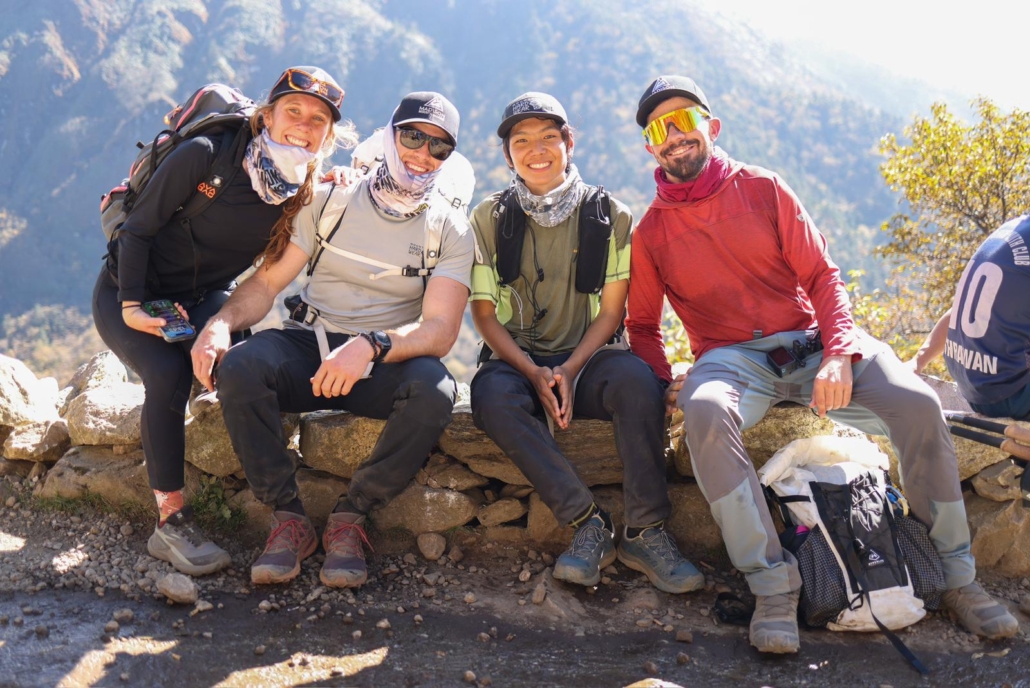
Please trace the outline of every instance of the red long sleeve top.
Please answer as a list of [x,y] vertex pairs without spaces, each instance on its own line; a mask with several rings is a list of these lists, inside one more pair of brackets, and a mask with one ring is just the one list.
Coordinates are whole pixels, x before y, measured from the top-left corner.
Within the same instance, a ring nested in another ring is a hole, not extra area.
[[695,202],[671,202],[656,196],[634,233],[627,324],[631,347],[664,381],[673,379],[660,331],[664,296],[684,324],[696,360],[712,349],[778,333],[820,327],[825,356],[850,355],[860,359],[859,332],[852,319],[849,300],[840,272],[827,253],[826,242],[792,191],[779,176],[763,168],[732,162],[732,172],[712,194]]

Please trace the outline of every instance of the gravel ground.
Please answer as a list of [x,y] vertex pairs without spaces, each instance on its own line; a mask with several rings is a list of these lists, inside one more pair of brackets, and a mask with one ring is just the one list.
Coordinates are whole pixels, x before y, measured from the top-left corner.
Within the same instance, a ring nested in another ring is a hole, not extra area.
[[[984,642],[959,630],[937,613],[901,635],[934,671],[932,678],[920,680],[879,634],[836,634],[821,630],[804,631],[800,655],[781,658],[761,657],[747,645],[746,629],[720,623],[711,610],[717,593],[727,591],[748,597],[742,576],[701,563],[708,579],[705,591],[681,597],[657,592],[642,577],[616,563],[595,590],[564,586],[548,576],[552,554],[481,541],[468,532],[455,533],[447,555],[431,563],[414,547],[373,555],[369,583],[355,591],[326,589],[318,580],[321,554],[308,559],[299,578],[288,586],[252,587],[248,568],[258,549],[242,544],[229,545],[234,567],[218,574],[192,580],[197,597],[188,604],[172,604],[157,588],[172,567],[145,554],[151,525],[81,507],[77,513],[30,510],[33,481],[9,476],[0,481],[0,686],[61,685],[413,685],[624,686],[652,676],[677,685],[997,685],[1030,686],[1030,616],[1017,612],[1025,629],[1009,641]],[[1030,582],[983,577],[987,589],[1015,609],[1026,602]]]

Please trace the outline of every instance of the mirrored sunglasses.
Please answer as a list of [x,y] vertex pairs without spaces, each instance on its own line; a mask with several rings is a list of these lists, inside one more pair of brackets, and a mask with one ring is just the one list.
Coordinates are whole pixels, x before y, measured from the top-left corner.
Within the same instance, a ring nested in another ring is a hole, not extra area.
[[327,98],[338,108],[343,104],[344,91],[329,82],[321,80],[302,70],[296,69],[287,69],[280,79],[280,84],[285,80],[291,89],[302,92],[315,93]]
[[427,134],[417,129],[410,127],[397,127],[400,143],[408,149],[416,150],[428,143],[430,156],[439,161],[445,161],[455,149],[454,145],[447,140]]
[[653,146],[660,145],[668,139],[668,124],[674,124],[679,131],[685,134],[697,129],[702,123],[711,117],[701,107],[689,107],[672,111],[655,119],[644,128],[642,134],[646,142]]

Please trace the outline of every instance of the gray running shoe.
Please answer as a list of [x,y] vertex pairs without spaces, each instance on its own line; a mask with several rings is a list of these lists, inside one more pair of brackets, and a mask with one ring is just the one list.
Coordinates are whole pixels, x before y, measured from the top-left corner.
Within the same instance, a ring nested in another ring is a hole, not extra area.
[[149,539],[147,547],[149,554],[155,558],[169,562],[174,568],[183,573],[196,576],[209,574],[231,565],[230,555],[208,539],[193,521],[192,508],[187,505],[167,519],[163,525],[158,525]]
[[1009,638],[1019,632],[1019,623],[1005,607],[994,600],[975,582],[961,588],[946,591],[941,598],[945,606],[954,613],[963,627],[970,632],[989,639]]
[[765,596],[756,596],[756,606],[751,620],[749,634],[750,643],[761,652],[782,654],[798,652],[800,644],[797,616],[797,611],[800,594],[800,589],[791,593]]
[[682,556],[673,540],[662,526],[643,529],[636,538],[628,538],[625,527],[617,549],[618,559],[629,568],[644,573],[655,587],[664,592],[676,594],[690,592],[703,587],[705,583],[704,575]]
[[251,567],[251,579],[253,584],[270,584],[286,582],[293,579],[300,573],[301,562],[315,551],[318,543],[313,526],[307,516],[285,511],[276,511],[272,513],[271,526],[271,534],[266,542],[265,549]]
[[590,587],[597,585],[600,580],[600,571],[614,562],[616,558],[613,530],[608,518],[607,520],[599,511],[576,530],[570,548],[559,557],[554,566],[553,577],[567,582]]
[[327,586],[340,588],[357,587],[365,583],[367,579],[367,568],[362,543],[371,547],[363,526],[367,517],[363,514],[344,512],[335,512],[330,514],[323,536],[323,545],[326,555],[320,574],[320,581]]

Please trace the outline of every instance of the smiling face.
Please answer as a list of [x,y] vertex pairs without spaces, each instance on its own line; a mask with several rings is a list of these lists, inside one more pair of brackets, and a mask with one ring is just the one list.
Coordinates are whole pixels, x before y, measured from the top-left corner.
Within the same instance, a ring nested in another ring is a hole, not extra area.
[[[395,145],[401,161],[410,174],[418,176],[430,173],[439,169],[443,162],[432,157],[429,152],[430,147],[428,142],[417,149],[409,149],[401,143],[399,131],[395,129]],[[407,122],[402,126],[416,129],[430,136],[450,141],[450,137],[445,130],[438,126],[424,122]]]
[[529,118],[516,123],[510,131],[507,146],[504,152],[508,162],[534,195],[544,195],[561,185],[565,180],[568,166],[574,143],[570,131],[568,145],[564,140],[558,122],[549,118]]
[[[699,127],[687,133],[680,132],[673,123],[668,124],[668,137],[662,144],[654,146],[646,145],[647,150],[651,153],[670,181],[680,183],[696,179],[712,156],[714,148],[714,143],[718,136],[721,125],[719,119],[713,118],[701,123]],[[685,97],[674,97],[661,102],[648,117],[648,123],[674,110],[695,107],[697,103]]]
[[277,99],[271,109],[264,114],[264,122],[270,136],[275,143],[302,147],[313,154],[318,152],[328,134],[333,121],[329,106],[318,98],[301,94],[288,94]]

